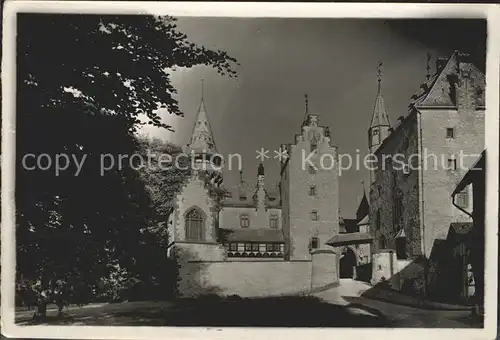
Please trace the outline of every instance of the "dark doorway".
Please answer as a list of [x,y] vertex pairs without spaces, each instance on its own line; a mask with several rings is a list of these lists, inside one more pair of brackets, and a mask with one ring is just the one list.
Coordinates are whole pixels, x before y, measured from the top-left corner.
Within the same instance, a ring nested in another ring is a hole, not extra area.
[[347,247],[342,251],[342,255],[340,259],[340,278],[355,278],[356,274],[356,257],[353,250],[348,247]]

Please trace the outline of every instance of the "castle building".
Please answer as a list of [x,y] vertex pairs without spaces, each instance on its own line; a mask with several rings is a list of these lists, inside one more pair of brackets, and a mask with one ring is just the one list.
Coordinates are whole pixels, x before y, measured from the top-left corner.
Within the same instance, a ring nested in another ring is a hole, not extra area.
[[[168,256],[178,264],[178,295],[189,296],[207,293],[236,294],[244,296],[273,295],[308,292],[338,283],[339,250],[326,245],[327,240],[339,232],[339,199],[337,150],[331,143],[328,128],[319,125],[318,115],[306,112],[306,117],[293,143],[281,145],[286,155],[281,162],[281,178],[278,188],[265,188],[265,168],[261,163],[257,170],[257,180],[255,185],[247,184],[240,171],[240,183],[223,195],[216,195],[223,190],[221,164],[205,106],[202,98],[190,141],[184,150],[195,160],[190,179],[185,182],[175,200],[175,207],[168,221],[168,235],[169,239]],[[303,155],[309,156],[310,162],[303,162]]]
[[[453,223],[471,222],[470,216],[455,208],[449,198],[462,177],[477,159],[484,148],[485,91],[485,76],[470,60],[469,55],[455,51],[451,57],[437,59],[435,71],[412,97],[408,112],[400,117],[396,126],[390,127],[379,84],[377,102],[368,134],[370,151],[377,157],[377,168],[373,171],[370,193],[370,229],[374,240],[372,250],[375,255],[386,252],[392,257],[385,265],[373,262],[373,282],[394,277],[393,287],[400,289],[405,283],[406,278],[402,270],[418,258],[429,260],[428,273],[423,273],[427,292],[439,291],[438,271],[445,264],[442,258],[446,252],[442,246]],[[457,200],[462,209],[472,205],[472,196],[468,187],[464,187]]]

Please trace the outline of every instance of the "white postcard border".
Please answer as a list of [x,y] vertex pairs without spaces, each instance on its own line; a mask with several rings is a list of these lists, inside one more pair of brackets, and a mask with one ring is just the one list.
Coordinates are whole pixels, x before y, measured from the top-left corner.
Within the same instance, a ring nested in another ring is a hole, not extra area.
[[[3,17],[2,103],[3,124],[2,129],[2,224],[1,241],[2,249],[1,268],[1,327],[3,335],[14,338],[118,339],[241,339],[268,339],[285,338],[292,339],[338,337],[353,339],[368,336],[372,339],[453,337],[457,339],[492,338],[496,336],[497,311],[498,209],[498,154],[499,140],[500,18],[500,9],[497,5],[463,4],[444,4],[306,3],[168,2],[83,1],[5,1]],[[370,329],[322,328],[223,328],[92,326],[19,326],[14,323],[15,251],[14,185],[15,159],[16,18],[17,12],[60,13],[138,14],[159,14],[177,16],[223,17],[298,17],[365,18],[488,18],[488,28],[486,76],[487,81],[486,96],[486,125],[485,144],[487,148],[486,251],[485,274],[485,329]]]

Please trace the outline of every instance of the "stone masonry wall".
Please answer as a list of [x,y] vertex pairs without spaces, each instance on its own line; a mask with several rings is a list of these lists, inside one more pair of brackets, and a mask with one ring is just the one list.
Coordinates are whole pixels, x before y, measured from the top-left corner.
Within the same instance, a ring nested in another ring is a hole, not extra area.
[[[291,145],[288,153],[290,157],[285,172],[288,177],[283,184],[287,184],[285,196],[287,206],[282,213],[288,215],[284,225],[288,229],[285,234],[289,233],[290,249],[290,260],[310,260],[309,245],[312,237],[317,237],[319,247],[325,247],[325,242],[338,233],[339,227],[339,181],[337,148],[330,145],[330,138],[325,136],[323,127],[313,124],[303,127],[302,134],[296,136],[295,145]],[[311,153],[311,138],[318,135],[317,148],[311,160],[316,170],[310,171],[308,162],[303,160]],[[310,197],[309,192],[311,185],[316,187],[316,195]],[[319,218],[314,222],[311,214],[314,210]]]
[[[439,155],[440,166],[433,167],[434,159],[429,157],[429,167],[423,171],[423,186],[425,226],[425,255],[430,256],[437,241],[446,239],[451,222],[464,222],[472,220],[452,204],[451,194],[463,176],[478,158],[484,147],[484,111],[462,108],[461,111],[451,110],[426,110],[422,112],[422,144],[425,153]],[[447,162],[455,154],[457,162],[457,170],[446,170]],[[451,139],[446,139],[446,128],[454,128],[455,137]],[[463,166],[460,165],[460,151],[469,156],[464,159]],[[470,202],[468,211],[472,211],[472,206]],[[473,196],[470,191],[469,197]]]
[[265,210],[256,210],[255,208],[239,207],[224,207],[221,211],[219,217],[220,227],[226,229],[240,229],[240,214],[247,214],[250,220],[250,224],[249,228],[270,228],[270,216],[274,215],[278,216],[278,229],[281,229],[282,224],[281,217],[281,209],[272,208]]
[[200,178],[195,175],[193,175],[182,188],[180,193],[176,199],[176,208],[173,213],[172,213],[168,222],[168,238],[170,242],[186,241],[185,215],[190,209],[195,207],[199,209],[203,212],[205,220],[204,239],[207,242],[215,242],[217,238],[216,230],[214,209],[215,203],[209,195],[208,189],[205,186],[205,182]]
[[[406,252],[408,257],[412,258],[421,254],[420,239],[419,194],[419,187],[418,158],[412,156],[418,154],[418,131],[417,116],[413,114],[406,118],[402,124],[393,134],[383,147],[377,153],[379,163],[375,172],[375,181],[371,184],[370,197],[370,229],[374,238],[373,253],[384,249],[382,248],[396,250],[395,236],[402,227],[406,235]],[[394,211],[395,199],[398,195],[402,198],[401,217],[397,222],[394,218]],[[377,212],[380,217],[380,224],[378,229],[377,222]],[[403,171],[403,163],[408,164],[407,168]],[[389,156],[394,156],[393,161]]]
[[311,290],[312,261],[295,262],[275,261],[273,262],[193,262],[182,265],[179,269],[178,294],[183,297],[189,297],[207,294],[228,295],[234,294],[244,297],[274,296],[305,293]]

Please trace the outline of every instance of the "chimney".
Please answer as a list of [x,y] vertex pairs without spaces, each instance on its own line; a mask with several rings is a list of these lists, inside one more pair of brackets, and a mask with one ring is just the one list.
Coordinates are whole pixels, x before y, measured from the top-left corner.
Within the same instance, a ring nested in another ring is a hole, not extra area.
[[446,57],[438,57],[436,61],[436,71],[438,74],[442,71],[446,64],[448,60],[448,58]]

